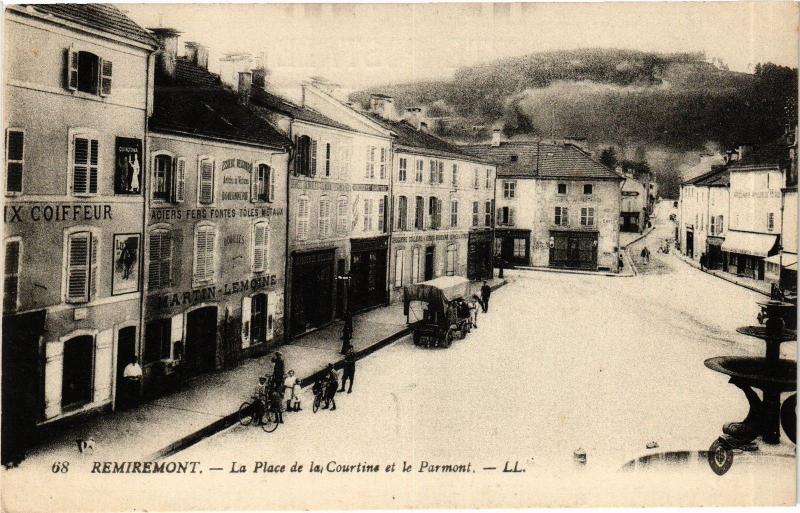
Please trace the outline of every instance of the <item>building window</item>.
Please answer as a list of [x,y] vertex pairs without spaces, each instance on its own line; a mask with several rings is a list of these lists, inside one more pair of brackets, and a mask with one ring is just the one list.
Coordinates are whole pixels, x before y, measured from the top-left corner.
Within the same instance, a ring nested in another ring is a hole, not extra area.
[[214,203],[215,166],[215,163],[212,159],[204,158],[200,160],[198,167],[198,203],[206,205]]
[[331,233],[330,206],[330,201],[327,195],[323,195],[320,199],[319,208],[319,237],[322,238],[329,237]]
[[458,224],[458,200],[451,200],[450,224],[450,227],[455,228]]
[[422,230],[424,227],[424,198],[418,195],[415,199],[415,215],[414,228],[417,230]]
[[492,170],[489,168],[486,169],[485,180],[485,187],[486,189],[490,189],[492,180],[491,179]]
[[213,225],[200,225],[195,229],[194,252],[193,279],[195,284],[212,282],[215,277],[215,252],[216,230]]
[[567,193],[567,184],[565,183],[558,183],[557,186],[557,194],[562,195],[568,194]]
[[455,244],[449,244],[446,250],[446,276],[453,276],[455,273],[455,267],[456,261],[457,249]]
[[252,195],[252,201],[257,202],[272,202],[274,199],[274,190],[275,186],[274,179],[274,174],[271,168],[266,164],[259,164],[256,168],[253,174]]
[[514,217],[514,208],[506,206],[499,208],[498,217],[498,224],[506,226],[513,226],[515,222]]
[[312,139],[306,135],[300,135],[296,140],[295,173],[312,178],[316,175],[317,159],[317,141]]
[[98,239],[91,231],[77,231],[67,235],[66,290],[65,298],[67,303],[88,303],[95,295],[96,291],[98,252]]
[[166,288],[170,286],[171,274],[171,264],[172,260],[171,251],[171,232],[166,229],[158,229],[151,232],[149,236],[148,261],[149,262],[148,277],[148,288],[152,290],[157,289]]
[[307,239],[309,227],[310,209],[308,196],[301,196],[298,200],[297,232],[296,234],[297,240],[302,241]]
[[375,170],[376,152],[377,148],[373,146],[367,146],[366,151],[367,151],[366,158],[366,170],[365,177],[368,179],[373,179],[375,176]]
[[592,207],[581,207],[581,226],[594,226],[595,222],[595,209]]
[[267,295],[263,293],[254,295],[251,299],[250,322],[250,328],[251,344],[257,344],[265,342],[267,338]]
[[398,201],[398,218],[397,229],[400,231],[407,229],[407,219],[408,215],[407,208],[407,196],[399,196]]
[[568,226],[568,207],[555,207],[555,225],[560,226]]
[[473,202],[472,207],[472,225],[473,227],[477,227],[479,223],[479,202],[475,201],[477,202]]
[[457,189],[458,185],[458,166],[455,162],[453,165],[452,163],[452,187]]
[[364,199],[363,202],[364,205],[363,210],[363,231],[372,231],[372,199]]
[[407,178],[407,159],[405,158],[400,158],[399,161],[399,168],[398,181],[403,182],[405,182]]
[[429,197],[429,207],[430,227],[433,229],[439,229],[441,226],[441,200],[433,196]]
[[387,196],[378,199],[378,213],[377,228],[384,233],[388,232],[388,227],[387,223],[388,217],[386,216],[386,212]]
[[325,152],[325,176],[328,177],[331,175],[331,143],[326,143]]
[[172,323],[170,318],[152,320],[145,325],[145,336],[144,363],[151,363],[163,359],[171,358],[171,345]]
[[485,203],[484,226],[488,227],[492,227],[492,218],[493,210],[491,201],[486,201]]
[[722,234],[724,230],[724,217],[723,215],[719,215],[717,224],[718,234]]
[[269,255],[270,233],[268,221],[261,221],[255,223],[253,227],[253,236],[252,245],[253,249],[252,258],[252,269],[254,273],[269,271]]
[[433,184],[438,183],[438,166],[436,161],[432,159],[429,161],[430,165],[429,173],[430,183]]
[[771,212],[767,214],[767,231],[771,231],[770,232],[774,231],[774,213]]
[[478,190],[479,186],[479,171],[477,168],[473,170],[473,188]]
[[415,180],[416,182],[421,183],[423,182],[424,165],[424,161],[420,159],[418,159],[414,162],[416,163]]
[[99,151],[99,141],[96,135],[82,134],[74,134],[72,142],[72,193],[75,195],[97,195],[98,185]]
[[586,195],[592,195],[593,193],[593,184],[583,184],[583,194]]
[[346,196],[341,196],[338,198],[337,213],[337,232],[341,234],[347,232],[348,210],[348,201]]
[[515,194],[516,182],[514,181],[503,181],[503,199],[515,199]]
[[108,96],[111,92],[113,66],[112,61],[102,59],[96,55],[85,51],[76,51],[70,47],[68,55],[67,89],[95,95]]
[[711,216],[710,219],[710,235],[716,235],[717,233],[716,224],[717,220],[717,216]]
[[386,179],[386,148],[381,146],[380,151],[380,166],[379,175],[380,179]]
[[22,193],[22,185],[24,165],[24,131],[19,129],[8,129],[6,133],[6,168],[7,172],[6,179],[6,194]]
[[414,247],[412,250],[412,278],[411,276],[412,283],[417,283],[421,281],[421,277],[420,273],[421,269],[420,262],[421,254],[420,247]]
[[526,239],[522,238],[514,238],[513,241],[514,245],[513,250],[513,256],[520,258],[526,258]]
[[403,286],[404,258],[404,249],[399,247],[396,251],[395,255],[394,272],[395,270],[394,285],[397,289],[398,288]]
[[3,312],[8,313],[16,311],[18,307],[19,289],[19,276],[21,257],[21,240],[17,239],[8,239],[5,244],[4,283],[4,295]]

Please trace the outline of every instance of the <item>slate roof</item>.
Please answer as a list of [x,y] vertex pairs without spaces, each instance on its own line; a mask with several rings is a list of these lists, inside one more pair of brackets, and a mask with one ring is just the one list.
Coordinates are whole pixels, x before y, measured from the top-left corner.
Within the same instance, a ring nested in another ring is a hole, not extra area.
[[606,179],[623,180],[622,176],[615,171],[594,160],[591,156],[574,145],[550,143],[538,141],[502,141],[499,146],[492,146],[488,143],[464,145],[460,147],[464,152],[493,161],[497,166],[497,177],[563,179]]
[[118,36],[124,37],[157,48],[158,42],[151,33],[138,25],[115,6],[107,4],[97,4],[60,3],[56,4],[29,4],[24,7],[31,7],[38,11],[109,33]]
[[730,166],[732,170],[745,170],[751,168],[758,168],[771,167],[782,168],[787,166],[789,162],[789,146],[783,141],[762,145],[754,148],[752,152],[742,159],[734,162]]
[[710,187],[715,186],[722,186],[727,187],[730,183],[730,169],[724,165],[716,165],[712,167],[711,172],[701,175],[701,179],[697,180],[694,184],[696,186],[706,186]]
[[150,121],[151,129],[219,139],[274,148],[287,148],[291,145],[289,140],[249,108],[239,103],[238,94],[223,86],[218,76],[181,58],[176,61],[175,79],[160,74],[156,76],[153,114]]
[[269,92],[260,87],[253,86],[251,92],[251,100],[254,104],[265,108],[269,110],[275,111],[296,119],[322,125],[346,130],[350,130],[349,127],[330,118],[314,110],[307,107],[302,107],[292,103],[285,99]]
[[364,112],[365,115],[395,133],[396,137],[394,141],[399,148],[417,152],[427,155],[486,163],[493,163],[488,159],[467,153],[459,146],[454,145],[428,132],[417,129],[406,121],[402,120],[398,121],[385,119],[377,114],[369,112]]

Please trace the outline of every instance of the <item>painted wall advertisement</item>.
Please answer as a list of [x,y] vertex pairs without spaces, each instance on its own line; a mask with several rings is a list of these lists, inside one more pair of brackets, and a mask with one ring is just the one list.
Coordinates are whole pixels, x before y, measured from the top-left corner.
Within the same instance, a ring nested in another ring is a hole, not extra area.
[[124,294],[138,291],[139,275],[139,266],[140,234],[115,234],[113,241],[113,263],[112,286],[112,295]]
[[115,156],[115,179],[114,184],[115,190],[115,194],[139,194],[142,189],[142,140],[133,138],[116,137]]

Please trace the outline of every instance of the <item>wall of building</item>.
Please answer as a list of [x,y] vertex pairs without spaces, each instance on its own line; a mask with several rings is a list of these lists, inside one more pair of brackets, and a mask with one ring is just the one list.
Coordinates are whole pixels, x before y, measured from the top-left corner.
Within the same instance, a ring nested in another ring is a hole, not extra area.
[[[203,306],[217,306],[217,326],[214,369],[229,364],[249,354],[263,352],[268,346],[282,341],[284,328],[283,313],[286,242],[286,174],[288,155],[282,151],[154,133],[150,136],[148,160],[153,170],[155,155],[164,154],[185,159],[185,200],[178,202],[148,198],[146,254],[152,255],[152,233],[165,228],[171,233],[171,266],[168,284],[162,288],[151,284],[150,262],[144,269],[148,280],[144,311],[144,324],[159,319],[171,319],[170,359],[180,360],[188,350],[186,314]],[[213,279],[198,281],[194,276],[196,228],[206,225],[212,226],[216,229]],[[253,295],[267,293],[267,315],[265,344],[250,340],[249,324],[246,313]],[[250,192],[252,173],[261,164],[267,164],[274,175],[272,201],[253,201]],[[214,199],[212,204],[198,203],[198,170],[201,158],[211,158],[214,163]],[[259,272],[253,268],[254,225],[266,221],[269,234],[265,269]],[[158,370],[158,363],[145,358],[146,384],[153,384]],[[149,354],[146,346],[142,354]]]
[[[731,216],[730,229],[734,230],[774,234],[780,234],[781,189],[783,185],[783,177],[781,171],[776,169],[742,170],[731,169],[730,182],[730,210]],[[773,227],[769,230],[768,223],[769,213],[773,218]]]
[[[24,161],[21,193],[7,196],[4,217],[5,240],[21,242],[16,313],[46,308],[45,336],[40,346],[42,395],[39,419],[50,421],[111,403],[114,390],[116,339],[119,328],[138,325],[143,199],[140,190],[115,191],[118,155],[135,155],[143,177],[147,166],[141,161],[145,127],[149,50],[111,41],[16,13],[6,10],[5,39],[6,47],[27,50],[7,53],[6,80],[6,128],[24,130]],[[79,334],[93,337],[92,367],[80,370],[91,374],[91,398],[62,408],[65,344]],[[64,76],[68,49],[90,52],[113,63],[111,90],[107,96],[69,90]],[[67,238],[72,232],[92,232],[94,250],[88,301],[67,301]],[[76,194],[72,186],[74,136],[82,132],[97,141],[97,194]],[[119,249],[129,239],[134,253],[123,265]]]

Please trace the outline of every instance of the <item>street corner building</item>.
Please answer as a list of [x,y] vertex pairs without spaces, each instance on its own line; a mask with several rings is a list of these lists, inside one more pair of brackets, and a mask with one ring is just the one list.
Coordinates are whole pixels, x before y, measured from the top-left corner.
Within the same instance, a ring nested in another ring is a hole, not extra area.
[[402,114],[397,111],[392,97],[380,94],[373,94],[366,114],[391,132],[393,138],[392,193],[390,301],[402,300],[403,286],[443,276],[463,276],[473,280],[492,278],[492,246],[494,222],[494,204],[495,166],[487,160],[469,155],[456,146],[437,137],[430,132],[427,121],[419,107],[408,107]]
[[181,58],[177,54],[178,31],[167,28],[151,29],[161,43],[155,69],[154,105],[147,145],[147,159],[150,171],[146,199],[144,330],[142,356],[145,373],[144,387],[148,395],[158,394],[199,373],[236,365],[242,358],[262,353],[283,340],[283,322],[286,237],[286,178],[290,141],[251,108],[252,71],[239,73],[236,88],[226,87],[218,75],[208,72],[208,48],[189,41]]
[[25,440],[39,428],[112,404],[118,367],[125,364],[118,348],[136,345],[139,338],[142,274],[141,261],[146,167],[144,150],[150,97],[148,83],[158,42],[114,7],[103,5],[11,5],[5,9],[6,95],[5,260],[3,340],[3,461],[7,461],[8,451],[24,450]]
[[545,267],[570,269],[618,271],[620,255],[619,241],[622,188],[625,177],[595,160],[586,150],[582,139],[568,138],[562,141],[522,140],[504,140],[500,130],[494,130],[491,142],[461,146],[464,152],[492,160],[497,167],[495,249],[496,265]]

